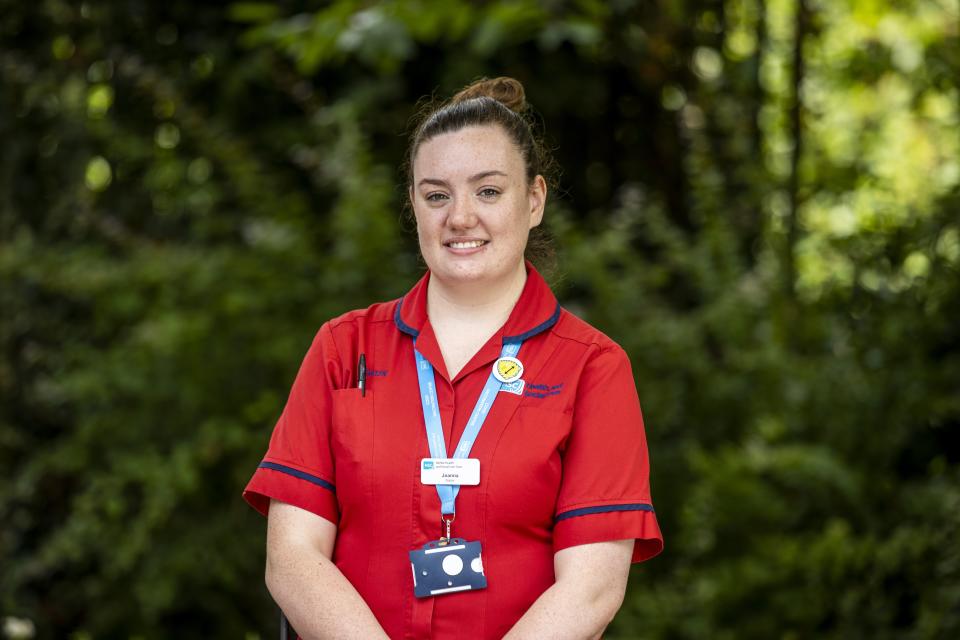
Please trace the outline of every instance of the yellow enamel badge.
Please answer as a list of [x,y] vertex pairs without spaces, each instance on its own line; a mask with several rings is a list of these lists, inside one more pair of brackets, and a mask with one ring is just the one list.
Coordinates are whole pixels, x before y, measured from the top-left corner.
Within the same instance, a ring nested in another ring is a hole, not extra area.
[[516,380],[520,378],[523,372],[523,365],[517,358],[504,356],[498,359],[495,363],[493,369],[493,374],[496,379],[504,383],[508,383]]

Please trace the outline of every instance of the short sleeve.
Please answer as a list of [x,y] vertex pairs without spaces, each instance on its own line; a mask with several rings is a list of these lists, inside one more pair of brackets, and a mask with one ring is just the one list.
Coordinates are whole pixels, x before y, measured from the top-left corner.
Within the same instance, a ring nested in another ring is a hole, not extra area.
[[631,538],[635,540],[632,562],[639,562],[651,558],[662,550],[663,544],[650,493],[648,452],[640,405],[628,357],[620,347],[613,345],[599,351],[585,366],[578,386],[570,436],[563,454],[563,470],[555,517],[554,550],[585,544]]
[[339,515],[335,491],[335,469],[330,442],[331,420],[331,372],[340,368],[329,324],[325,324],[319,330],[302,362],[283,411],[273,431],[267,452],[243,492],[244,499],[264,516],[268,513],[270,499],[276,499],[314,513],[334,523],[338,523]]

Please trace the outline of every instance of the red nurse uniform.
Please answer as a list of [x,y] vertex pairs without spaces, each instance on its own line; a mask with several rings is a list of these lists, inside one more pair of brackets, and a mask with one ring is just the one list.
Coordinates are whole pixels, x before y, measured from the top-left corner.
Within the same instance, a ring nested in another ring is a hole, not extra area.
[[[428,274],[402,299],[351,312],[323,324],[307,352],[264,458],[244,491],[245,500],[265,515],[271,498],[308,510],[338,525],[333,561],[357,590],[391,638],[501,638],[554,580],[553,553],[580,544],[634,538],[633,563],[647,559],[662,551],[662,538],[651,502],[647,446],[637,393],[628,357],[614,341],[560,307],[542,277],[529,265],[526,285],[507,322],[452,380],[448,375],[426,312]],[[408,552],[441,537],[440,504],[435,487],[420,483],[420,460],[429,456],[413,350],[414,337],[421,354],[433,365],[445,441],[451,454],[505,341],[524,340],[517,357],[523,365],[521,394],[500,391],[469,456],[480,460],[480,485],[460,487],[453,536],[481,542],[487,589],[415,599]],[[367,370],[365,397],[356,387],[358,359],[364,353]]]

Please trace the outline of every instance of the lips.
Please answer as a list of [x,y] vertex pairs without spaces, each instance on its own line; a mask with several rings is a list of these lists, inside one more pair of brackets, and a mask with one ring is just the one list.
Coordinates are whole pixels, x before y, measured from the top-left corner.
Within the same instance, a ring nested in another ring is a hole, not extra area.
[[452,240],[444,242],[444,246],[453,249],[459,249],[463,250],[468,249],[473,249],[480,248],[489,242],[487,240],[475,239],[464,239],[462,240]]

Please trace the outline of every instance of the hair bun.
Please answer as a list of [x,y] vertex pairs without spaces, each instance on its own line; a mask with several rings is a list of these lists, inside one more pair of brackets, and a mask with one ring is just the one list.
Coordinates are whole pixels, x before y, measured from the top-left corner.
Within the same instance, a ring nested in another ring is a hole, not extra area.
[[492,79],[481,78],[469,85],[453,96],[450,103],[458,103],[472,98],[483,97],[489,97],[499,101],[515,113],[522,113],[527,107],[523,85],[516,79],[509,77],[499,77]]

